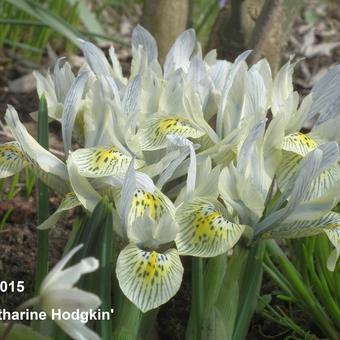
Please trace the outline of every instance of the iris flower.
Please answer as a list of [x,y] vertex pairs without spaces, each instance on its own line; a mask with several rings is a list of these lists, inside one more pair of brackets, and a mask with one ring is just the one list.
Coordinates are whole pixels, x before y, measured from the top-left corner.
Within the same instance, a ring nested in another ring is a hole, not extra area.
[[[83,246],[79,245],[73,249],[63,258],[55,266],[44,279],[40,287],[38,296],[29,300],[25,305],[30,306],[38,304],[43,311],[52,318],[53,311],[67,312],[71,313],[75,311],[82,313],[90,312],[97,309],[101,303],[100,299],[95,295],[77,288],[74,286],[82,275],[93,272],[98,268],[99,264],[98,260],[92,257],[84,258],[78,263],[66,269],[63,269],[78,250]],[[82,339],[99,340],[100,338],[96,333],[91,330],[80,320],[71,319],[67,320],[54,318],[54,321],[72,338],[78,340]]]
[[[67,63],[57,62],[52,75],[43,76],[37,73],[39,93],[47,96],[50,118],[61,122],[65,159],[61,160],[42,148],[28,133],[11,106],[6,113],[6,120],[16,141],[0,145],[0,177],[8,177],[28,166],[46,183],[65,196],[60,207],[40,228],[50,228],[69,209],[79,205],[91,212],[104,195],[115,203],[115,230],[127,243],[118,258],[116,272],[122,292],[143,311],[155,308],[169,300],[179,289],[183,273],[179,255],[210,257],[231,251],[242,236],[251,242],[258,238],[286,238],[307,236],[325,232],[336,248],[328,260],[328,268],[333,270],[340,253],[339,215],[332,210],[339,201],[339,167],[338,163],[339,119],[338,111],[339,66],[333,69],[313,87],[310,95],[301,100],[292,85],[292,75],[295,63],[288,61],[274,78],[265,58],[249,68],[245,60],[252,51],[245,51],[232,63],[218,59],[215,50],[203,57],[201,48],[192,29],[182,32],[167,55],[163,68],[159,65],[156,41],[142,26],[136,26],[132,36],[132,60],[130,76],[125,78],[113,48],[109,49],[109,59],[92,43],[80,41],[86,62],[75,76]],[[76,148],[72,141],[76,139],[80,147]]]

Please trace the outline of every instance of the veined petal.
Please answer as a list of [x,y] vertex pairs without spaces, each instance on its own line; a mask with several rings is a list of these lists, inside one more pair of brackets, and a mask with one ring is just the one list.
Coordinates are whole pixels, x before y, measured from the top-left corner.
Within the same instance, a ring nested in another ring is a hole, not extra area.
[[114,48],[112,45],[109,50],[109,56],[111,60],[112,68],[112,73],[114,78],[120,82],[120,83],[125,85],[127,82],[127,80],[123,75],[122,69]]
[[236,58],[235,62],[232,65],[228,73],[221,95],[221,99],[216,118],[216,128],[218,136],[222,138],[224,116],[225,114],[225,107],[228,101],[228,97],[231,90],[236,76],[240,68],[244,63],[245,60],[251,52],[250,50],[244,52]]
[[335,248],[331,253],[328,258],[327,262],[327,266],[328,270],[333,271],[335,270],[335,267],[338,259],[340,255],[340,223],[338,223],[331,227],[333,228],[326,229],[324,230],[328,237],[330,241],[333,245]]
[[67,165],[70,181],[72,187],[74,192],[79,200],[86,209],[92,212],[96,206],[102,198],[98,193],[91,185],[86,178],[80,175],[78,168],[73,158],[73,154],[71,153],[67,161]]
[[188,168],[188,172],[186,185],[187,187],[187,194],[190,195],[194,192],[196,184],[196,171],[197,163],[196,158],[195,149],[192,142],[185,138],[174,135],[170,135],[167,137],[170,142],[176,145],[181,147],[185,147],[189,149],[190,157],[190,162]]
[[333,68],[313,86],[311,93],[312,93],[313,101],[312,105],[308,114],[308,118],[312,118],[315,114],[320,113],[320,116],[316,124],[319,125],[334,117],[338,113],[337,108],[340,102],[339,87],[340,83],[339,80],[340,70],[340,66],[338,65]]
[[159,253],[155,251],[148,251],[137,248],[135,244],[131,243],[122,250],[118,257],[116,269],[116,272],[120,287],[127,298],[135,304],[141,311],[146,312],[163,304],[173,297],[176,294],[180,287],[184,270],[179,257],[178,253],[175,249],[171,249],[163,253]]
[[17,112],[12,106],[8,106],[5,117],[5,119],[11,130],[21,149],[21,150],[29,164],[38,177],[48,185],[58,192],[64,194],[69,191],[68,186],[68,174],[65,163],[41,146],[28,132],[25,127],[20,121]]
[[87,81],[89,76],[89,72],[83,72],[75,79],[70,88],[66,96],[64,107],[64,110],[62,116],[62,134],[64,145],[64,149],[66,153],[71,149],[72,135],[73,129],[77,114],[80,108],[81,100],[85,87]]
[[[132,159],[132,157],[121,152],[115,147],[94,147],[92,148],[84,148],[76,150],[72,154],[73,159],[77,167],[80,174],[85,177],[102,177],[114,175],[126,171]],[[145,162],[136,160],[135,163],[135,168],[142,166]]]
[[157,44],[155,38],[145,29],[141,26],[137,25],[133,31],[132,36],[132,46],[137,50],[139,46],[142,46],[146,53],[147,53],[148,59],[148,63],[149,63],[155,59],[157,59],[158,55]]
[[74,208],[81,205],[81,204],[74,192],[69,192],[64,198],[60,204],[57,210],[51,215],[41,224],[37,227],[38,229],[43,230],[50,229],[54,227],[62,216],[63,216],[65,212]]
[[175,209],[172,203],[161,191],[157,189],[153,192],[150,192],[139,188],[135,190],[131,204],[131,206],[128,217],[128,222],[130,225],[139,217],[143,216],[147,212],[155,221],[159,221],[163,214],[168,211],[174,217]]
[[21,171],[28,164],[24,155],[20,147],[19,143],[15,142],[8,142],[0,145],[0,178],[3,178],[11,176]]
[[283,147],[282,145],[283,150],[290,151],[298,154],[302,156],[304,156],[311,151],[312,151],[318,147],[319,145],[316,141],[309,136],[305,134],[299,132],[288,135],[284,138]]
[[70,191],[70,187],[68,179],[67,181],[66,181],[58,176],[55,175],[49,172],[42,170],[40,166],[35,163],[33,163],[29,165],[29,167],[36,176],[49,187],[56,192],[62,195],[66,195],[65,194]]
[[278,224],[273,228],[269,231],[262,234],[261,237],[264,238],[294,238],[312,236],[322,233],[322,231],[330,230],[330,231],[340,227],[340,214],[333,212],[329,212],[320,218],[313,220],[306,220],[284,221]]
[[176,117],[166,118],[156,117],[147,121],[144,128],[141,130],[140,134],[141,148],[144,150],[155,150],[165,148],[167,145],[167,136],[172,135],[179,136],[187,138],[198,138],[204,135],[206,133],[193,126],[190,121],[184,118]]
[[93,44],[89,42],[81,40],[81,47],[83,51],[86,60],[89,65],[94,73],[97,75],[110,75],[110,65],[105,56],[102,50],[97,47]]
[[166,79],[175,71],[180,68],[186,71],[190,63],[190,58],[193,52],[195,46],[196,40],[196,35],[194,29],[190,29],[183,32],[176,40],[166,57],[164,65],[164,74]]
[[213,257],[225,253],[235,245],[241,236],[245,228],[244,225],[233,223],[226,218],[223,212],[223,206],[217,201],[212,199],[200,198],[184,204],[180,207],[176,215],[180,226],[180,230],[176,237],[176,243],[179,253],[185,255],[189,255],[203,257]]
[[[340,167],[337,163],[329,168],[320,173],[311,183],[305,198],[306,201],[316,199],[331,190],[335,183],[336,182],[340,181]],[[299,164],[303,157],[299,155],[292,152],[284,152],[282,160],[280,165],[277,171],[277,181],[281,192],[286,191],[288,184],[296,173],[298,169]]]

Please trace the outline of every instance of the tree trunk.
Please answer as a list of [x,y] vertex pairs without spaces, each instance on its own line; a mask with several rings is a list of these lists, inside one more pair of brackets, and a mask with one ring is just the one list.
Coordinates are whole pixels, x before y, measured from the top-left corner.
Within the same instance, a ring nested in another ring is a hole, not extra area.
[[295,18],[298,14],[303,4],[303,0],[230,0],[227,6],[221,10],[216,20],[211,34],[209,40],[208,49],[217,48],[218,56],[227,59],[232,60],[243,51],[247,49],[253,49],[254,51],[249,59],[253,63],[263,57],[268,59],[275,73],[280,65],[282,54],[287,45],[289,33]]
[[207,51],[213,49],[217,49],[218,57],[230,60],[234,59],[249,46],[250,38],[255,27],[256,21],[260,13],[265,0],[229,0],[227,6],[222,8],[217,16],[211,32],[207,46]]
[[163,63],[166,55],[171,46],[179,34],[183,32],[186,29],[189,15],[189,0],[145,0],[143,10],[142,25],[154,35],[158,44],[159,54],[159,61]]
[[249,47],[254,50],[249,60],[253,63],[263,57],[267,58],[271,65],[274,73],[278,70],[284,50],[287,46],[289,36],[294,20],[300,11],[303,4],[303,0],[266,0],[260,15],[257,21],[256,26],[251,37]]

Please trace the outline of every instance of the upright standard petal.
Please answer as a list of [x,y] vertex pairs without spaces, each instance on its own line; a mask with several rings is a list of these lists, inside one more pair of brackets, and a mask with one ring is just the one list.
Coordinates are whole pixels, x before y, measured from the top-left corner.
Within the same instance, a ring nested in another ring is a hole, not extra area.
[[153,60],[157,59],[158,55],[157,44],[155,38],[145,29],[141,26],[137,25],[133,31],[132,34],[132,47],[136,49],[137,50],[139,46],[142,46],[145,51],[146,51],[148,58],[148,63],[152,62]]
[[196,35],[194,29],[189,29],[182,33],[176,40],[166,57],[164,65],[164,73],[166,79],[170,74],[181,68],[186,71],[190,63],[190,58],[193,52],[196,42]]
[[73,129],[77,114],[80,108],[81,99],[83,95],[84,89],[89,76],[89,72],[83,72],[75,79],[67,94],[65,101],[64,108],[62,116],[62,134],[64,145],[64,149],[66,153],[71,149],[72,135]]
[[162,253],[154,251],[140,250],[135,244],[131,243],[122,250],[118,257],[116,269],[116,272],[120,287],[127,298],[137,306],[141,311],[145,312],[158,307],[166,302],[176,294],[180,287],[184,270],[177,252],[174,248]]

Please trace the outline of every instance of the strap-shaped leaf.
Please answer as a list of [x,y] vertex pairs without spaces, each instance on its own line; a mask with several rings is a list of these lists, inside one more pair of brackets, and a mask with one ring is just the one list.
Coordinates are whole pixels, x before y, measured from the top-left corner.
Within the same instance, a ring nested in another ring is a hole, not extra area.
[[135,244],[131,243],[122,250],[118,257],[116,269],[116,272],[120,287],[127,298],[135,304],[141,311],[145,312],[158,307],[166,302],[176,294],[180,287],[184,270],[179,257],[178,253],[175,249],[171,249],[163,253],[159,253],[155,251],[148,251],[139,249]]
[[[126,171],[132,159],[132,157],[121,152],[115,147],[94,147],[92,148],[84,148],[76,150],[72,154],[73,159],[77,167],[80,174],[85,177],[101,177],[115,175]],[[137,160],[135,163],[135,168],[142,166],[145,162]]]
[[24,155],[20,147],[19,143],[15,142],[8,142],[0,145],[0,178],[3,178],[11,176],[21,171],[28,164]]
[[156,117],[147,121],[144,128],[141,131],[139,137],[140,137],[141,147],[144,150],[155,150],[165,148],[167,145],[167,136],[172,135],[179,136],[187,138],[198,138],[206,134],[192,125],[188,119],[178,117],[164,118]]
[[176,214],[176,218],[180,227],[180,230],[176,237],[176,243],[179,253],[185,255],[189,255],[203,257],[213,257],[224,253],[231,249],[237,242],[243,233],[245,226],[240,224],[234,223],[228,220],[223,212],[223,208],[219,202],[213,199],[193,199],[191,202],[185,203],[181,206]]
[[283,147],[282,145],[283,150],[290,151],[298,154],[302,156],[304,156],[311,151],[312,151],[318,147],[319,145],[316,141],[309,136],[300,132],[298,132],[289,135],[284,138]]
[[63,216],[65,212],[74,208],[81,205],[81,204],[74,192],[69,192],[64,198],[60,204],[57,210],[51,215],[41,224],[36,228],[43,230],[54,228],[57,223]]

